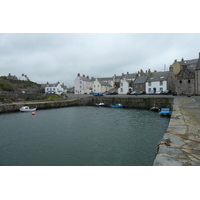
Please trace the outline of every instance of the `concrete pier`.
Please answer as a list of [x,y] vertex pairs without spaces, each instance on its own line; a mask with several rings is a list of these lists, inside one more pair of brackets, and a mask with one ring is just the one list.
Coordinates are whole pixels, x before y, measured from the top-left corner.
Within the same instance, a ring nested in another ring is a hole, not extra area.
[[169,125],[165,133],[163,138],[158,145],[156,157],[154,161],[154,166],[200,166],[200,97],[175,97],[174,100],[173,110]]

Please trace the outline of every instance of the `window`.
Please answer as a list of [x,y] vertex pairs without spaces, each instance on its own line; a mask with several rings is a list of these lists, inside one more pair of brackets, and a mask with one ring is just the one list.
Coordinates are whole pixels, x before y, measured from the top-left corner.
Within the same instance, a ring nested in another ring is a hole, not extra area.
[[123,88],[119,88],[121,89],[121,92],[123,92]]
[[160,88],[160,91],[163,91],[163,88]]
[[121,83],[121,86],[123,86],[123,83]]
[[148,86],[151,86],[151,82],[148,82]]
[[163,85],[163,81],[160,81],[160,85]]
[[191,83],[190,79],[189,81],[188,79],[188,83]]
[[148,88],[148,92],[151,92],[151,88]]
[[183,81],[180,81],[180,85],[182,82]]

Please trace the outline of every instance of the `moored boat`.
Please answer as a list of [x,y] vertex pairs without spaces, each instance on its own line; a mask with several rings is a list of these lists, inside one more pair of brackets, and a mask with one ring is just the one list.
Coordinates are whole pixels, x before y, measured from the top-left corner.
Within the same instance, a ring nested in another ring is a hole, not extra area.
[[123,108],[123,105],[122,104],[118,104],[112,105],[111,103],[110,107],[113,108]]
[[171,112],[169,108],[161,108],[159,114],[162,115],[168,116],[171,115]]
[[96,106],[105,106],[105,104],[103,103],[98,103],[100,104],[96,103]]
[[154,106],[149,110],[154,111],[159,111],[159,108],[155,106]]
[[36,108],[29,108],[29,106],[24,106],[20,108],[21,113],[22,112],[30,111],[34,111],[38,108],[34,107]]

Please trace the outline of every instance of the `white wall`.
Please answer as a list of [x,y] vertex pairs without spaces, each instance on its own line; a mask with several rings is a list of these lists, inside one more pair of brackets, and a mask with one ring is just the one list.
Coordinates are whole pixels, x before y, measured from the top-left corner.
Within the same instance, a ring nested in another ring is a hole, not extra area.
[[161,86],[160,81],[155,81],[157,82],[150,82],[151,84],[151,86],[149,86],[149,82],[146,82],[145,87],[147,93],[154,90],[153,89],[155,86],[156,90],[157,91],[163,90],[161,91],[167,90],[167,81],[163,81],[163,83]]

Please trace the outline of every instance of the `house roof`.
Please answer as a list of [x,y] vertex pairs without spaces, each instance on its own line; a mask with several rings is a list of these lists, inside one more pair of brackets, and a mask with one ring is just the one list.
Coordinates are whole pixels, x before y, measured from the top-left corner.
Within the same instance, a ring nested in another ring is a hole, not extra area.
[[85,77],[79,77],[84,81],[91,82],[92,80],[93,79],[89,79]]
[[186,65],[184,65],[182,70],[177,74],[177,78],[180,79],[194,79],[195,77],[195,75],[194,70],[190,69],[188,69]]
[[198,59],[197,66],[196,65],[196,70],[200,70],[200,59]]
[[167,79],[169,76],[171,72],[167,71],[163,72],[152,72],[148,78],[147,81],[150,82],[158,81],[167,80]]
[[134,82],[134,84],[137,83],[135,84],[141,83],[145,83],[147,81],[148,77],[149,76],[138,76]]
[[124,75],[126,79],[135,79],[137,76],[137,74],[135,73],[131,74],[126,74]]
[[109,84],[110,83],[104,82],[98,79],[99,83],[103,86],[113,87]]
[[56,83],[48,83],[47,82],[46,87],[57,87],[57,85],[61,83],[58,82]]
[[177,62],[181,65],[184,65],[197,64],[197,63],[199,59],[192,59],[190,60],[182,60]]

